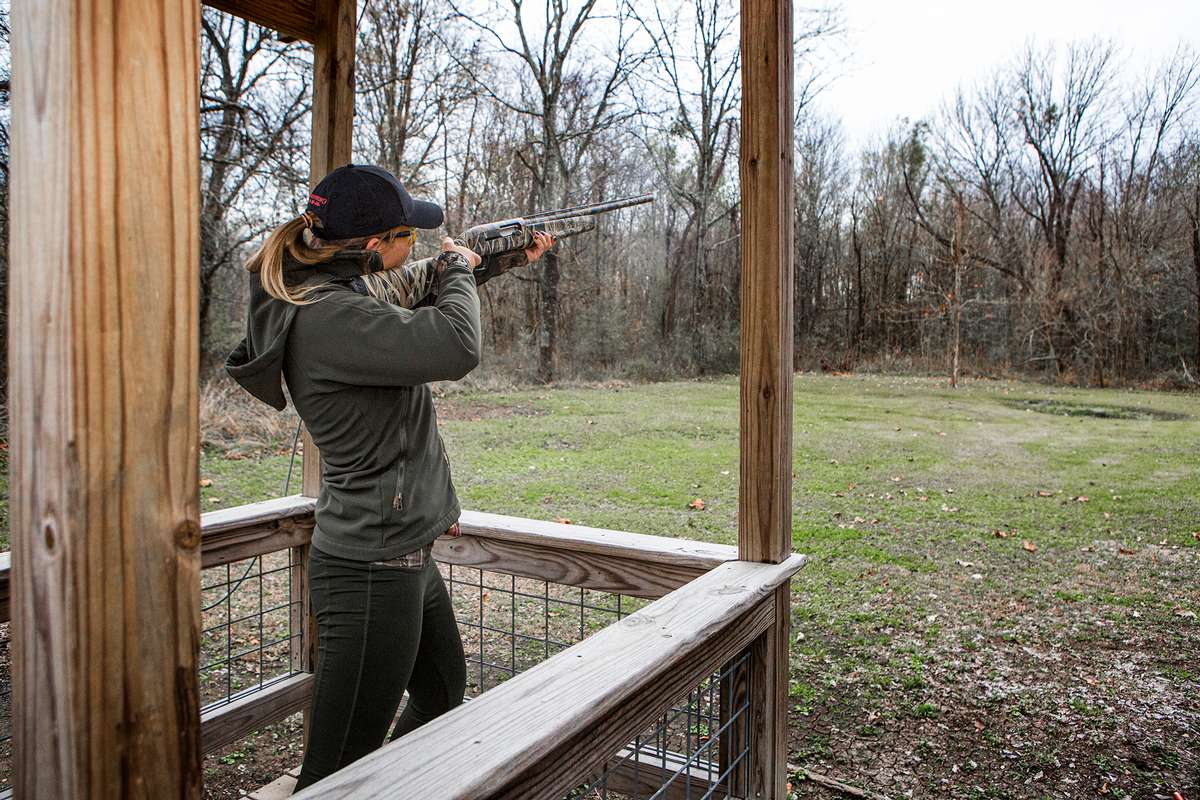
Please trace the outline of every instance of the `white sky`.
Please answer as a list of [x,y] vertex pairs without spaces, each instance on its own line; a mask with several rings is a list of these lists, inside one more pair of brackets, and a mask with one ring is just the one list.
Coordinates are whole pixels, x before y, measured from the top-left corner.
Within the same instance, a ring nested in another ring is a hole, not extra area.
[[1016,56],[1027,41],[1063,43],[1095,36],[1113,40],[1120,49],[1126,73],[1139,74],[1172,53],[1181,41],[1200,49],[1200,0],[920,0],[843,0],[850,54],[842,73],[820,99],[819,106],[843,122],[852,149],[868,143],[902,115],[914,119],[929,115],[960,84],[970,84]]

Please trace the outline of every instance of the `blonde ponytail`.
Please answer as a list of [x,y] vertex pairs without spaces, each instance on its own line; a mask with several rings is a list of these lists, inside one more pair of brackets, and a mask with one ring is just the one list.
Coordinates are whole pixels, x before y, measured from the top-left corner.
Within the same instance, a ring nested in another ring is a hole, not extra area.
[[309,304],[315,301],[308,296],[321,285],[289,286],[285,283],[283,266],[286,255],[300,265],[311,266],[327,262],[344,249],[362,247],[374,237],[386,241],[403,234],[412,235],[410,226],[401,225],[373,236],[327,241],[320,238],[314,229],[316,218],[307,212],[283,224],[270,233],[260,250],[247,261],[245,266],[248,271],[258,273],[263,288],[274,298],[297,305]]
[[259,251],[248,260],[245,266],[248,271],[258,273],[263,287],[271,297],[294,304],[302,305],[314,302],[309,296],[318,286],[289,287],[285,282],[283,269],[285,255],[301,265],[309,266],[326,262],[343,247],[308,243],[305,232],[311,230],[315,220],[311,214],[306,213],[285,223],[271,232]]

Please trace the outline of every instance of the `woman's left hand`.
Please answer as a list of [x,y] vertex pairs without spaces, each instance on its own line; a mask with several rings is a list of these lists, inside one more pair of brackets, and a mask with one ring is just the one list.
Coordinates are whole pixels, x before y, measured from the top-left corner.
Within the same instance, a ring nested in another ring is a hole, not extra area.
[[555,238],[551,234],[539,231],[534,233],[535,243],[524,250],[529,263],[537,262],[547,251],[553,247],[556,242]]

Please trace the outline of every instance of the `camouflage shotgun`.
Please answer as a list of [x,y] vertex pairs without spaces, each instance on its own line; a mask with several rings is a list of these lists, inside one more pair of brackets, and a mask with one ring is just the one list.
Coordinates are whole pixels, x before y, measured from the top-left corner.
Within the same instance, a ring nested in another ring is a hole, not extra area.
[[[656,195],[645,194],[614,200],[542,212],[528,216],[475,225],[454,239],[455,243],[473,250],[483,258],[474,271],[477,283],[481,283],[514,267],[526,264],[522,251],[534,244],[534,233],[545,232],[560,240],[596,228],[596,215],[611,211],[652,202]],[[395,269],[379,271],[357,277],[350,283],[353,290],[405,308],[413,308],[432,292],[436,284],[435,256],[406,263]]]

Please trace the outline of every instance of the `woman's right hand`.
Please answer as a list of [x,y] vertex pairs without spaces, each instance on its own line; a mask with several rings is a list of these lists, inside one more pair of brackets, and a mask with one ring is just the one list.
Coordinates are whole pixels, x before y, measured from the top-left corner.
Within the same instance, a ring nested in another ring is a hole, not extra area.
[[442,239],[442,252],[458,252],[466,258],[472,270],[481,263],[481,258],[479,254],[463,246],[457,245],[451,237],[447,236]]

